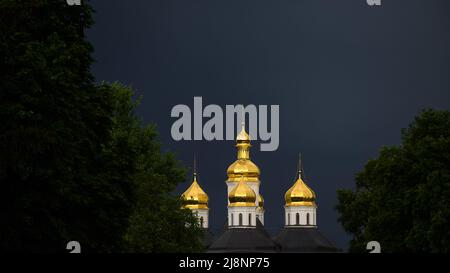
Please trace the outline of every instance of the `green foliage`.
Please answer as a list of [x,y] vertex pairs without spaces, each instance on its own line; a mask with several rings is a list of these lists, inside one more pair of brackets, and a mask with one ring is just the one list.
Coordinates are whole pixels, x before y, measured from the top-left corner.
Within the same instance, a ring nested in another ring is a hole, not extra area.
[[[8,224],[0,226],[0,249],[11,251],[44,251],[64,250],[66,241],[75,240],[86,242],[85,249],[95,248],[112,238],[109,230],[101,231],[104,225],[98,215],[110,216],[108,212],[91,209],[108,200],[97,199],[98,178],[96,174],[99,163],[95,156],[101,152],[101,143],[107,141],[110,127],[111,103],[110,95],[95,88],[89,71],[91,47],[79,30],[88,27],[90,23],[90,9],[85,6],[79,7],[75,13],[62,1],[2,1],[0,5],[0,62],[1,68],[0,95],[0,178],[2,189],[0,195],[0,213]],[[87,20],[80,20],[80,15]],[[98,238],[97,244],[93,239]]]
[[140,121],[134,116],[134,110],[137,105],[132,99],[133,93],[132,89],[116,83],[111,85],[103,85],[102,88],[111,89],[114,95],[116,103],[114,114],[113,144],[108,152],[112,158],[111,162],[115,163],[119,169],[129,165],[133,171],[130,179],[136,190],[136,199],[130,219],[128,229],[124,237],[124,250],[128,252],[194,252],[202,250],[200,238],[202,234],[196,219],[189,210],[180,210],[181,204],[179,198],[167,194],[174,190],[177,183],[184,179],[184,170],[179,168],[172,154],[160,154],[160,144],[155,141],[156,134],[153,126],[142,127]]
[[449,111],[424,110],[407,129],[402,130],[402,144],[398,147],[384,147],[381,151],[379,157],[368,162],[363,171],[356,175],[356,191],[339,190],[337,209],[340,215],[339,219],[345,230],[354,237],[350,243],[350,251],[364,252],[367,242],[374,240],[380,242],[383,252],[450,252],[450,175],[450,115]]
[[[155,139],[156,133],[154,127],[143,127],[134,114],[136,104],[132,99],[132,90],[116,84],[95,86],[90,70],[92,45],[84,38],[84,29],[92,24],[91,8],[83,2],[82,6],[68,6],[65,1],[51,0],[18,1],[14,0],[1,0],[0,5],[0,108],[0,212],[3,221],[0,227],[0,251],[17,251],[46,252],[65,251],[67,241],[76,240],[81,243],[83,252],[156,251],[190,250],[196,247],[196,243],[186,242],[183,236],[191,236],[197,231],[195,225],[185,228],[185,220],[192,221],[192,214],[179,210],[176,197],[171,197],[169,193],[182,178],[183,173],[171,155],[161,155],[159,143]],[[157,228],[175,232],[171,237],[161,233],[145,234]],[[139,230],[147,237],[141,241],[142,247],[134,247],[141,238],[132,230]],[[155,243],[151,240],[167,240],[167,244]],[[145,203],[149,198],[154,201],[147,209]],[[160,221],[152,222],[156,215]],[[126,247],[123,241],[127,233]],[[144,219],[140,223],[134,219]]]

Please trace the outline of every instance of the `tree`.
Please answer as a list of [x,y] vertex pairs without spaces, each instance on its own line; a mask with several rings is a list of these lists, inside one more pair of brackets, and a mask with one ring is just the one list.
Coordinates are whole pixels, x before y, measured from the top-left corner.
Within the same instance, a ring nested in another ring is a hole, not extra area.
[[[183,181],[185,172],[178,164],[172,153],[162,154],[160,144],[155,140],[156,131],[154,126],[142,126],[141,122],[134,113],[139,101],[133,101],[133,90],[118,83],[103,85],[102,88],[111,90],[114,95],[115,101],[113,124],[113,135],[112,144],[106,153],[115,166],[109,169],[114,170],[121,169],[125,166],[131,170],[129,179],[135,190],[135,199],[127,230],[124,236],[123,250],[129,252],[194,252],[201,251],[202,247],[200,239],[202,235],[198,222],[190,210],[180,210],[181,202],[179,198],[169,194],[174,190],[177,183]],[[120,176],[120,182],[128,179]]]
[[1,68],[0,95],[0,179],[2,188],[0,195],[0,213],[8,224],[0,225],[0,249],[4,251],[33,251],[40,252],[65,250],[65,244],[72,239],[82,241],[84,249],[99,249],[105,242],[112,239],[104,236],[118,237],[110,230],[101,231],[106,223],[101,222],[103,211],[91,209],[106,200],[99,200],[94,196],[100,186],[96,177],[97,155],[101,152],[102,144],[109,138],[110,118],[112,112],[110,95],[95,88],[89,68],[92,61],[90,55],[92,48],[80,31],[92,24],[90,7],[83,5],[72,10],[64,1],[21,1],[3,0],[0,5],[0,62]]
[[339,221],[347,232],[353,235],[349,251],[364,252],[367,242],[374,240],[380,242],[383,252],[450,252],[450,173],[450,112],[429,109],[422,112],[407,129],[402,129],[402,144],[397,147],[382,147],[379,157],[369,161],[361,172],[356,175],[356,190],[339,190],[337,209],[339,213]]
[[[92,24],[91,9],[85,2],[80,6],[68,6],[65,1],[53,0],[20,1],[12,0],[1,0],[0,8],[0,104],[0,212],[3,222],[0,226],[0,251],[10,251],[48,252],[65,251],[67,241],[76,240],[81,243],[83,252],[117,252],[125,250],[124,237],[138,239],[130,229],[130,222],[136,230],[139,226],[133,219],[140,215],[136,209],[143,201],[145,185],[152,185],[157,192],[153,195],[155,204],[162,204],[170,213],[160,215],[156,206],[146,212],[163,217],[173,217],[169,226],[156,222],[161,229],[179,231],[195,231],[195,224],[184,230],[178,229],[193,216],[174,207],[177,199],[168,193],[182,178],[182,171],[171,155],[164,156],[158,149],[154,127],[143,127],[135,116],[130,90],[116,85],[95,86],[90,70],[92,45],[84,37],[84,30]],[[175,243],[170,247],[161,246],[161,250],[186,249],[181,239],[177,248]],[[158,251],[159,244],[149,250]],[[147,228],[152,227],[152,223],[145,223]],[[172,241],[161,235],[162,240]]]

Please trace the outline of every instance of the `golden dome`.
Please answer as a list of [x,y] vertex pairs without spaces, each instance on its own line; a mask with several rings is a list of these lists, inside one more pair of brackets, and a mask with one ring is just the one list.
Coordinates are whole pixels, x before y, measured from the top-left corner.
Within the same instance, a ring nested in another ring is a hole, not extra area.
[[195,172],[194,174],[194,179],[191,185],[181,196],[182,201],[183,205],[182,207],[184,208],[193,209],[208,209],[208,200],[209,200],[208,196],[203,190],[200,186],[197,181],[197,176]]
[[260,171],[258,167],[250,160],[249,150],[251,146],[250,142],[250,138],[249,134],[245,130],[245,126],[246,125],[242,124],[242,128],[236,139],[237,143],[236,146],[238,151],[237,160],[229,166],[227,170],[228,182],[239,182],[240,177],[244,177],[246,182],[259,182]]
[[315,201],[316,197],[314,192],[312,189],[308,187],[301,177],[301,172],[299,172],[299,175],[297,180],[294,184],[285,194],[285,198],[286,206],[316,206]]
[[230,202],[229,206],[255,206],[256,199],[256,195],[254,191],[244,181],[244,177],[242,176],[239,182],[233,189],[229,194],[228,197]]
[[264,199],[262,195],[261,194],[260,192],[258,199],[258,206],[261,208],[265,207],[264,206]]
[[243,125],[241,129],[241,132],[237,135],[236,140],[238,142],[250,142],[250,136],[245,130],[245,126]]
[[232,182],[233,181],[238,181],[240,177],[244,176],[245,180],[249,182],[257,182],[259,181],[260,171],[259,169],[251,160],[247,159],[238,159],[228,167],[227,171],[228,181]]

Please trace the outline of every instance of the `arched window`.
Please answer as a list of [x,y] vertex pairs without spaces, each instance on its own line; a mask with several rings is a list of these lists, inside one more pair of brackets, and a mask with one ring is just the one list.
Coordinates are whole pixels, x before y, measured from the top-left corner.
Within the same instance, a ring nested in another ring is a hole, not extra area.
[[248,219],[248,225],[251,226],[252,224],[252,215],[250,212]]
[[234,224],[234,218],[232,212],[231,214],[231,226],[235,225]]
[[243,222],[242,213],[239,213],[239,226],[242,226],[243,224]]
[[300,224],[300,220],[299,213],[296,213],[296,225],[299,225]]
[[204,221],[203,217],[200,217],[200,227],[203,228],[204,226]]
[[306,219],[307,225],[310,225],[310,215],[308,212],[306,215]]
[[290,218],[290,214],[289,212],[287,216],[288,220],[287,218],[288,225],[290,225],[290,221],[291,223]]

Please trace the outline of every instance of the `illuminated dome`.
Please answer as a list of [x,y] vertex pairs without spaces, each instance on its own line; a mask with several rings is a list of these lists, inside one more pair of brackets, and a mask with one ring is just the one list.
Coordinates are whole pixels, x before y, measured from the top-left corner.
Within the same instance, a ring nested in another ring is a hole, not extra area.
[[285,194],[285,205],[288,206],[316,206],[315,201],[316,197],[314,191],[306,185],[306,184],[301,177],[301,172],[299,172],[298,178],[296,182],[294,184]]
[[228,167],[227,171],[228,181],[237,181],[241,176],[245,176],[246,181],[252,181],[256,182],[259,181],[260,171],[258,167],[251,161],[250,160],[238,159]]
[[243,125],[241,131],[238,135],[237,134],[236,140],[238,143],[241,142],[247,142],[249,143],[251,139],[250,140],[250,135],[245,131],[245,127]]
[[229,194],[228,198],[230,203],[229,206],[255,206],[256,204],[256,195],[254,191],[244,182],[244,177],[242,176],[239,182],[236,186]]
[[183,207],[183,208],[196,209],[208,209],[208,196],[203,190],[200,186],[197,181],[197,176],[195,172],[194,174],[194,179],[191,185],[181,196]]
[[237,144],[236,145],[238,152],[238,159],[233,163],[229,166],[227,170],[228,182],[238,182],[243,175],[246,182],[259,182],[260,171],[258,167],[250,160],[249,150],[251,146],[250,142],[250,138],[249,134],[245,130],[245,126],[243,122],[241,132],[237,136],[236,140]]

